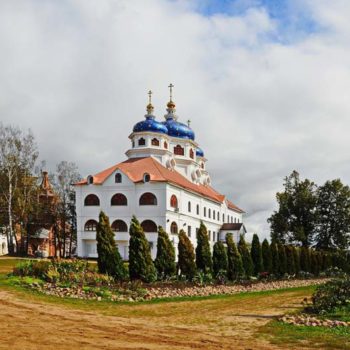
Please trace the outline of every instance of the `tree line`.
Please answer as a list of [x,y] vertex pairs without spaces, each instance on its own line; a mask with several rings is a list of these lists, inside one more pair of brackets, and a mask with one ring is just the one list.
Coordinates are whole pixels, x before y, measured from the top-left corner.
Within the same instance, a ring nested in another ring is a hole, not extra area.
[[38,200],[41,193],[40,183],[42,170],[45,166],[45,162],[39,160],[39,153],[37,144],[34,136],[30,130],[24,131],[17,127],[0,123],[0,229],[7,238],[9,253],[14,254],[27,255],[30,238],[36,236],[38,227],[53,227],[55,250],[59,256],[64,257],[66,253],[71,254],[72,244],[75,239],[76,233],[75,202],[73,184],[81,178],[76,165],[70,162],[62,161],[58,163],[54,172],[49,175],[57,200],[52,202]]
[[308,179],[302,180],[297,172],[293,170],[292,174],[286,177],[284,183],[284,190],[276,194],[278,208],[271,216],[268,220],[271,228],[271,241],[277,243],[295,245],[305,247],[313,247],[317,250],[322,251],[328,251],[345,250],[349,248],[350,240],[350,188],[342,183],[340,179],[326,181],[324,185],[318,186],[312,181]]
[[349,271],[350,261],[348,255],[337,252],[320,252],[308,247],[297,247],[280,243],[269,243],[266,238],[260,245],[258,234],[254,234],[250,249],[242,234],[237,245],[234,241],[231,233],[227,234],[224,242],[219,241],[214,244],[212,253],[210,249],[209,238],[206,227],[202,221],[197,234],[197,244],[195,248],[186,234],[182,229],[179,234],[177,263],[175,257],[175,248],[168,235],[160,225],[158,229],[157,250],[156,259],[152,260],[150,246],[141,225],[135,216],[132,218],[129,231],[130,236],[129,245],[129,257],[128,270],[123,262],[107,215],[101,211],[97,228],[97,236],[98,268],[101,273],[106,273],[120,280],[141,280],[147,282],[176,278],[182,278],[189,281],[193,281],[200,276],[209,280],[214,278],[222,282],[227,280],[234,281],[271,275],[275,278],[280,278],[286,275],[299,276],[310,274],[317,276],[322,272],[332,267],[338,267],[345,271]]

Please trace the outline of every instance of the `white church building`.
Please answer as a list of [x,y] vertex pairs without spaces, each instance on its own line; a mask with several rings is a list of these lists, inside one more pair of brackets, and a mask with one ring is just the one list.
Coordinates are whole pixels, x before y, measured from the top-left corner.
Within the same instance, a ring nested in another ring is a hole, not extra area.
[[141,224],[151,247],[153,259],[156,255],[157,227],[162,226],[168,233],[176,249],[178,241],[178,233],[182,228],[196,247],[196,233],[202,219],[208,230],[211,248],[217,240],[224,240],[227,232],[233,233],[236,240],[245,230],[242,220],[245,212],[211,187],[211,179],[206,166],[207,160],[195,139],[195,135],[189,125],[179,122],[172,96],[172,84],[170,84],[170,101],[168,102],[164,121],[157,121],[153,113],[154,109],[151,100],[151,91],[145,119],[137,123],[129,137],[131,141],[131,148],[125,153],[128,159],[94,175],[89,175],[86,179],[75,185],[76,197],[77,231],[77,252],[79,257],[97,257],[96,236],[96,227],[101,209],[109,216],[112,229],[115,231],[115,237],[122,258],[128,260],[129,235],[128,230],[132,215],[136,216]]

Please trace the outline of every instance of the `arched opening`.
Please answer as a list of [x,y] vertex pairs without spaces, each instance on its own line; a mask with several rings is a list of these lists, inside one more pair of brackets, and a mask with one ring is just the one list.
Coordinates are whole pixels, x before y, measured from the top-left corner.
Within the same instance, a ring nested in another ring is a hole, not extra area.
[[168,149],[168,144],[165,140],[164,144],[164,148],[167,149]]
[[177,234],[178,232],[178,224],[177,226],[176,222],[172,222],[171,225],[170,230],[172,234]]
[[128,228],[126,223],[122,220],[116,220],[112,223],[111,227],[114,232],[128,232]]
[[157,200],[156,196],[153,193],[147,192],[143,194],[142,194],[139,200],[139,205],[157,205]]
[[113,196],[111,199],[111,205],[114,206],[127,206],[127,199],[125,195],[120,193],[118,193],[114,195]]
[[140,138],[138,141],[138,145],[141,146],[145,146],[146,143],[144,138]]
[[191,203],[189,200],[188,205],[188,212],[191,212]]
[[199,215],[200,207],[199,209],[199,204],[197,204],[196,209],[196,214]]
[[96,220],[91,219],[86,222],[84,227],[84,231],[96,231],[97,227],[98,224]]
[[143,176],[143,180],[146,184],[146,182],[150,182],[151,179],[150,174],[146,173],[145,172]]
[[87,178],[87,183],[89,184],[93,184],[94,180],[92,175],[89,175]]
[[203,214],[205,218],[206,216],[206,207],[203,208]]
[[116,173],[115,176],[115,183],[122,183],[122,175],[120,173]]
[[94,194],[90,194],[86,196],[84,201],[84,205],[87,206],[98,206],[100,205],[100,201],[98,197]]
[[178,208],[178,201],[176,196],[174,195],[172,195],[170,199],[170,206],[173,208]]
[[185,148],[181,147],[181,145],[178,145],[174,147],[174,154],[177,155],[182,155],[183,157],[184,153],[184,149]]
[[211,218],[211,209],[209,207],[208,212],[208,217]]
[[141,224],[141,226],[144,232],[146,233],[157,232],[157,225],[151,220],[144,220]]
[[159,146],[159,140],[157,138],[153,138],[151,141],[151,145],[154,146]]
[[192,148],[190,150],[190,158],[193,159],[194,157],[194,152]]

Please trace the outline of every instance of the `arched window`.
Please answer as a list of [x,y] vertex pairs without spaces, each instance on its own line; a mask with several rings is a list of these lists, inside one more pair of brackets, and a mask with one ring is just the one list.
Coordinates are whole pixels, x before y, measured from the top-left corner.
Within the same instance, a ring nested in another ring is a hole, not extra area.
[[201,168],[204,169],[204,163],[201,163]]
[[164,144],[164,148],[167,149],[168,149],[168,144],[165,140]]
[[185,148],[181,147],[181,145],[178,145],[174,147],[174,154],[177,155],[182,155],[183,157],[184,153],[184,149]]
[[204,207],[203,212],[204,217],[206,217],[206,207]]
[[236,223],[236,217],[234,220],[234,223]]
[[133,139],[132,144],[132,148],[136,147],[135,146],[135,141]]
[[96,231],[97,227],[98,224],[96,220],[91,219],[86,222],[84,227],[84,231]]
[[156,196],[153,193],[147,192],[143,194],[142,194],[139,200],[139,205],[157,205],[157,200]]
[[211,209],[209,207],[208,212],[208,217],[211,218]]
[[144,183],[149,182],[150,182],[151,179],[150,174],[146,173],[144,173],[143,178]]
[[191,203],[189,200],[188,205],[188,212],[191,212]]
[[159,140],[157,138],[153,138],[151,141],[151,144],[154,146],[159,146]]
[[128,230],[127,224],[124,221],[120,220],[116,220],[112,223],[111,227],[113,231],[118,232],[127,232]]
[[141,223],[141,226],[144,232],[148,233],[153,232],[157,232],[157,225],[151,220],[146,220]]
[[100,201],[98,197],[94,194],[90,194],[86,196],[84,201],[84,205],[87,206],[98,206],[100,205]]
[[111,205],[114,206],[127,206],[127,199],[125,195],[120,193],[118,193],[114,195],[113,196],[111,199]]
[[141,146],[145,146],[145,139],[144,138],[140,138],[138,141],[138,145]]
[[87,178],[87,183],[89,184],[93,184],[94,180],[92,175],[89,175]]
[[200,211],[199,204],[197,204],[196,209],[196,214],[199,215],[199,209]]
[[225,216],[223,212],[222,217],[223,224],[225,221]]
[[216,217],[216,213],[214,209],[213,211],[213,219],[214,221]]
[[172,234],[177,234],[178,232],[178,227],[176,223],[177,222],[172,222],[171,225],[170,230]]
[[190,150],[190,158],[193,159],[194,157],[194,153],[192,147]]
[[115,183],[122,183],[122,175],[120,173],[116,173],[115,176]]
[[238,217],[237,222],[238,224],[240,221]]
[[170,206],[173,208],[178,208],[178,201],[176,196],[174,195],[172,195],[170,199]]
[[229,215],[227,215],[227,223],[229,223],[230,222]]

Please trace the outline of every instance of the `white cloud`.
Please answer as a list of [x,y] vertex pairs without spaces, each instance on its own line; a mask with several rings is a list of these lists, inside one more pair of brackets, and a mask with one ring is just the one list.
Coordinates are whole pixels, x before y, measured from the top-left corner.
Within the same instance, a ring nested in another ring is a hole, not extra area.
[[168,97],[167,86],[170,81],[175,84],[175,99],[181,120],[191,119],[198,141],[206,153],[216,187],[227,194],[248,212],[246,220],[249,229],[268,235],[267,218],[275,206],[274,195],[281,188],[282,178],[294,169],[318,182],[338,177],[350,184],[349,140],[350,116],[349,92],[350,88],[350,68],[349,25],[350,5],[348,1],[320,1],[293,1],[291,8],[297,15],[302,9],[316,23],[319,30],[293,37],[293,32],[288,32],[288,43],[273,41],[273,37],[281,37],[281,23],[271,17],[262,6],[253,6],[238,16],[220,14],[205,16],[195,11],[199,3],[184,1],[89,0],[53,1],[18,0],[0,3],[0,111],[2,121],[32,128],[38,140],[41,153],[51,167],[61,159],[76,161],[83,174],[92,173],[124,159],[124,153],[129,147],[128,135],[136,122],[143,119],[147,90],[153,88],[157,118],[162,118]]

